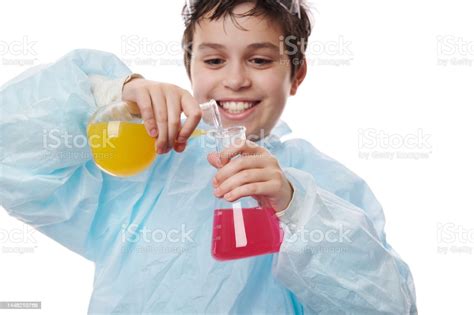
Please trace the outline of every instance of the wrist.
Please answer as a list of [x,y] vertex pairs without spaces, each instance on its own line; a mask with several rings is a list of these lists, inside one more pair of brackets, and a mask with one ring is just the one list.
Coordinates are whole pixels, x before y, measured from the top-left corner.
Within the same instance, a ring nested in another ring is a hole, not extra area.
[[124,78],[122,85],[122,99],[125,100],[129,99],[132,93],[132,88],[131,90],[132,85],[131,82],[134,81],[133,83],[138,80],[144,80],[144,78],[143,76],[139,74],[133,73]]
[[289,200],[286,206],[284,207],[280,210],[276,211],[276,215],[279,217],[283,216],[285,213],[290,207],[294,199],[294,195],[295,193],[294,188],[292,184],[289,180],[286,181],[288,182],[290,189],[290,195]]

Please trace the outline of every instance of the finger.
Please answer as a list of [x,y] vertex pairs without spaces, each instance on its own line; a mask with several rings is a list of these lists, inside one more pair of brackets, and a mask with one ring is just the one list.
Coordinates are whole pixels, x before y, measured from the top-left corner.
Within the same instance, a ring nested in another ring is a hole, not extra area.
[[197,102],[191,94],[183,89],[184,92],[181,96],[181,103],[182,109],[187,118],[186,119],[179,133],[177,140],[180,143],[185,143],[189,138],[196,127],[199,123],[201,119],[201,111],[199,106]]
[[242,156],[229,162],[229,163],[223,166],[218,171],[215,176],[217,184],[219,185],[232,176],[246,169],[255,169],[259,168],[262,169],[273,165],[273,160],[269,157],[257,156],[254,155],[250,156]]
[[179,153],[183,152],[186,146],[186,143],[179,143],[176,141],[174,145],[174,147],[175,151]]
[[158,133],[158,137],[155,144],[156,151],[160,154],[165,153],[168,149],[168,122],[167,107],[166,100],[162,93],[158,90],[154,90],[150,93],[153,103],[153,107],[156,123],[157,121]]
[[243,197],[252,196],[270,196],[275,194],[275,189],[278,185],[273,181],[269,181],[265,182],[250,183],[242,186],[240,186],[225,194],[224,197],[228,202],[233,202]]
[[210,152],[207,157],[208,161],[213,167],[218,168],[218,169],[222,167],[222,165],[220,161],[219,153],[217,152]]
[[238,187],[243,186],[247,184],[259,182],[265,182],[271,180],[271,173],[266,169],[248,169],[240,172],[228,178],[214,190],[214,194],[218,197],[222,197],[222,196]]
[[168,118],[168,144],[169,148],[175,148],[175,142],[177,138],[180,126],[181,107],[179,94],[175,92],[171,92],[166,95],[167,108]]
[[232,147],[226,149],[221,152],[220,157],[222,164],[225,165],[231,161],[234,157],[240,154],[243,155],[256,155],[254,156],[263,155],[269,155],[267,150],[259,146],[253,142],[248,140],[242,141],[244,142],[235,141]]
[[142,119],[144,121],[144,125],[147,132],[151,137],[157,137],[157,127],[154,114],[151,100],[148,92],[144,92],[137,95],[137,104],[139,108]]

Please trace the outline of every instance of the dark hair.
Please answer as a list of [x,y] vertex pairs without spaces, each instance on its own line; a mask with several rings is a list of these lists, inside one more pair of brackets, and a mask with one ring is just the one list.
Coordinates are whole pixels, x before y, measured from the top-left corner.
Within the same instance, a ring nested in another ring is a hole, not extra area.
[[[184,50],[184,62],[189,78],[192,53],[192,45],[196,24],[203,18],[207,16],[212,21],[220,19],[222,17],[230,17],[236,24],[236,17],[259,16],[263,16],[272,21],[278,21],[283,30],[285,49],[291,63],[291,78],[293,78],[304,59],[307,42],[311,32],[311,21],[307,7],[304,3],[304,0],[300,0],[299,14],[290,13],[289,9],[293,0],[199,0],[189,1],[191,7],[185,5],[182,12],[185,24],[185,29],[182,40],[182,46]],[[233,11],[235,7],[243,3],[250,3],[256,4],[253,8],[244,14],[234,14]],[[295,40],[296,44],[290,41]]]

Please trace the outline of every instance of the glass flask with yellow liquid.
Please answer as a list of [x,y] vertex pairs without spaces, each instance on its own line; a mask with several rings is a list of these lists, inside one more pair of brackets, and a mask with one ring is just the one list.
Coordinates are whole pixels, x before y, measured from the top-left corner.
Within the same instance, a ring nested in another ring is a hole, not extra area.
[[[131,102],[119,101],[99,108],[90,119],[87,128],[87,132],[90,148],[96,165],[105,172],[111,175],[123,177],[136,175],[149,167],[154,161],[156,157],[155,146],[155,138],[148,135],[139,111],[137,104]],[[206,103],[200,104],[203,120],[209,127],[218,129],[221,125],[216,101],[212,100]],[[190,138],[206,134],[206,130],[202,129],[196,129]]]

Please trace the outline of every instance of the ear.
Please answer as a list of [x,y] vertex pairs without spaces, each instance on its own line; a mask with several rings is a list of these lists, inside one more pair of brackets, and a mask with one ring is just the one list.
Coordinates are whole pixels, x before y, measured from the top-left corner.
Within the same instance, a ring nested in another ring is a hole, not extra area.
[[300,84],[303,82],[307,72],[307,65],[306,60],[307,59],[303,58],[300,66],[295,74],[291,84],[290,95],[295,95]]

